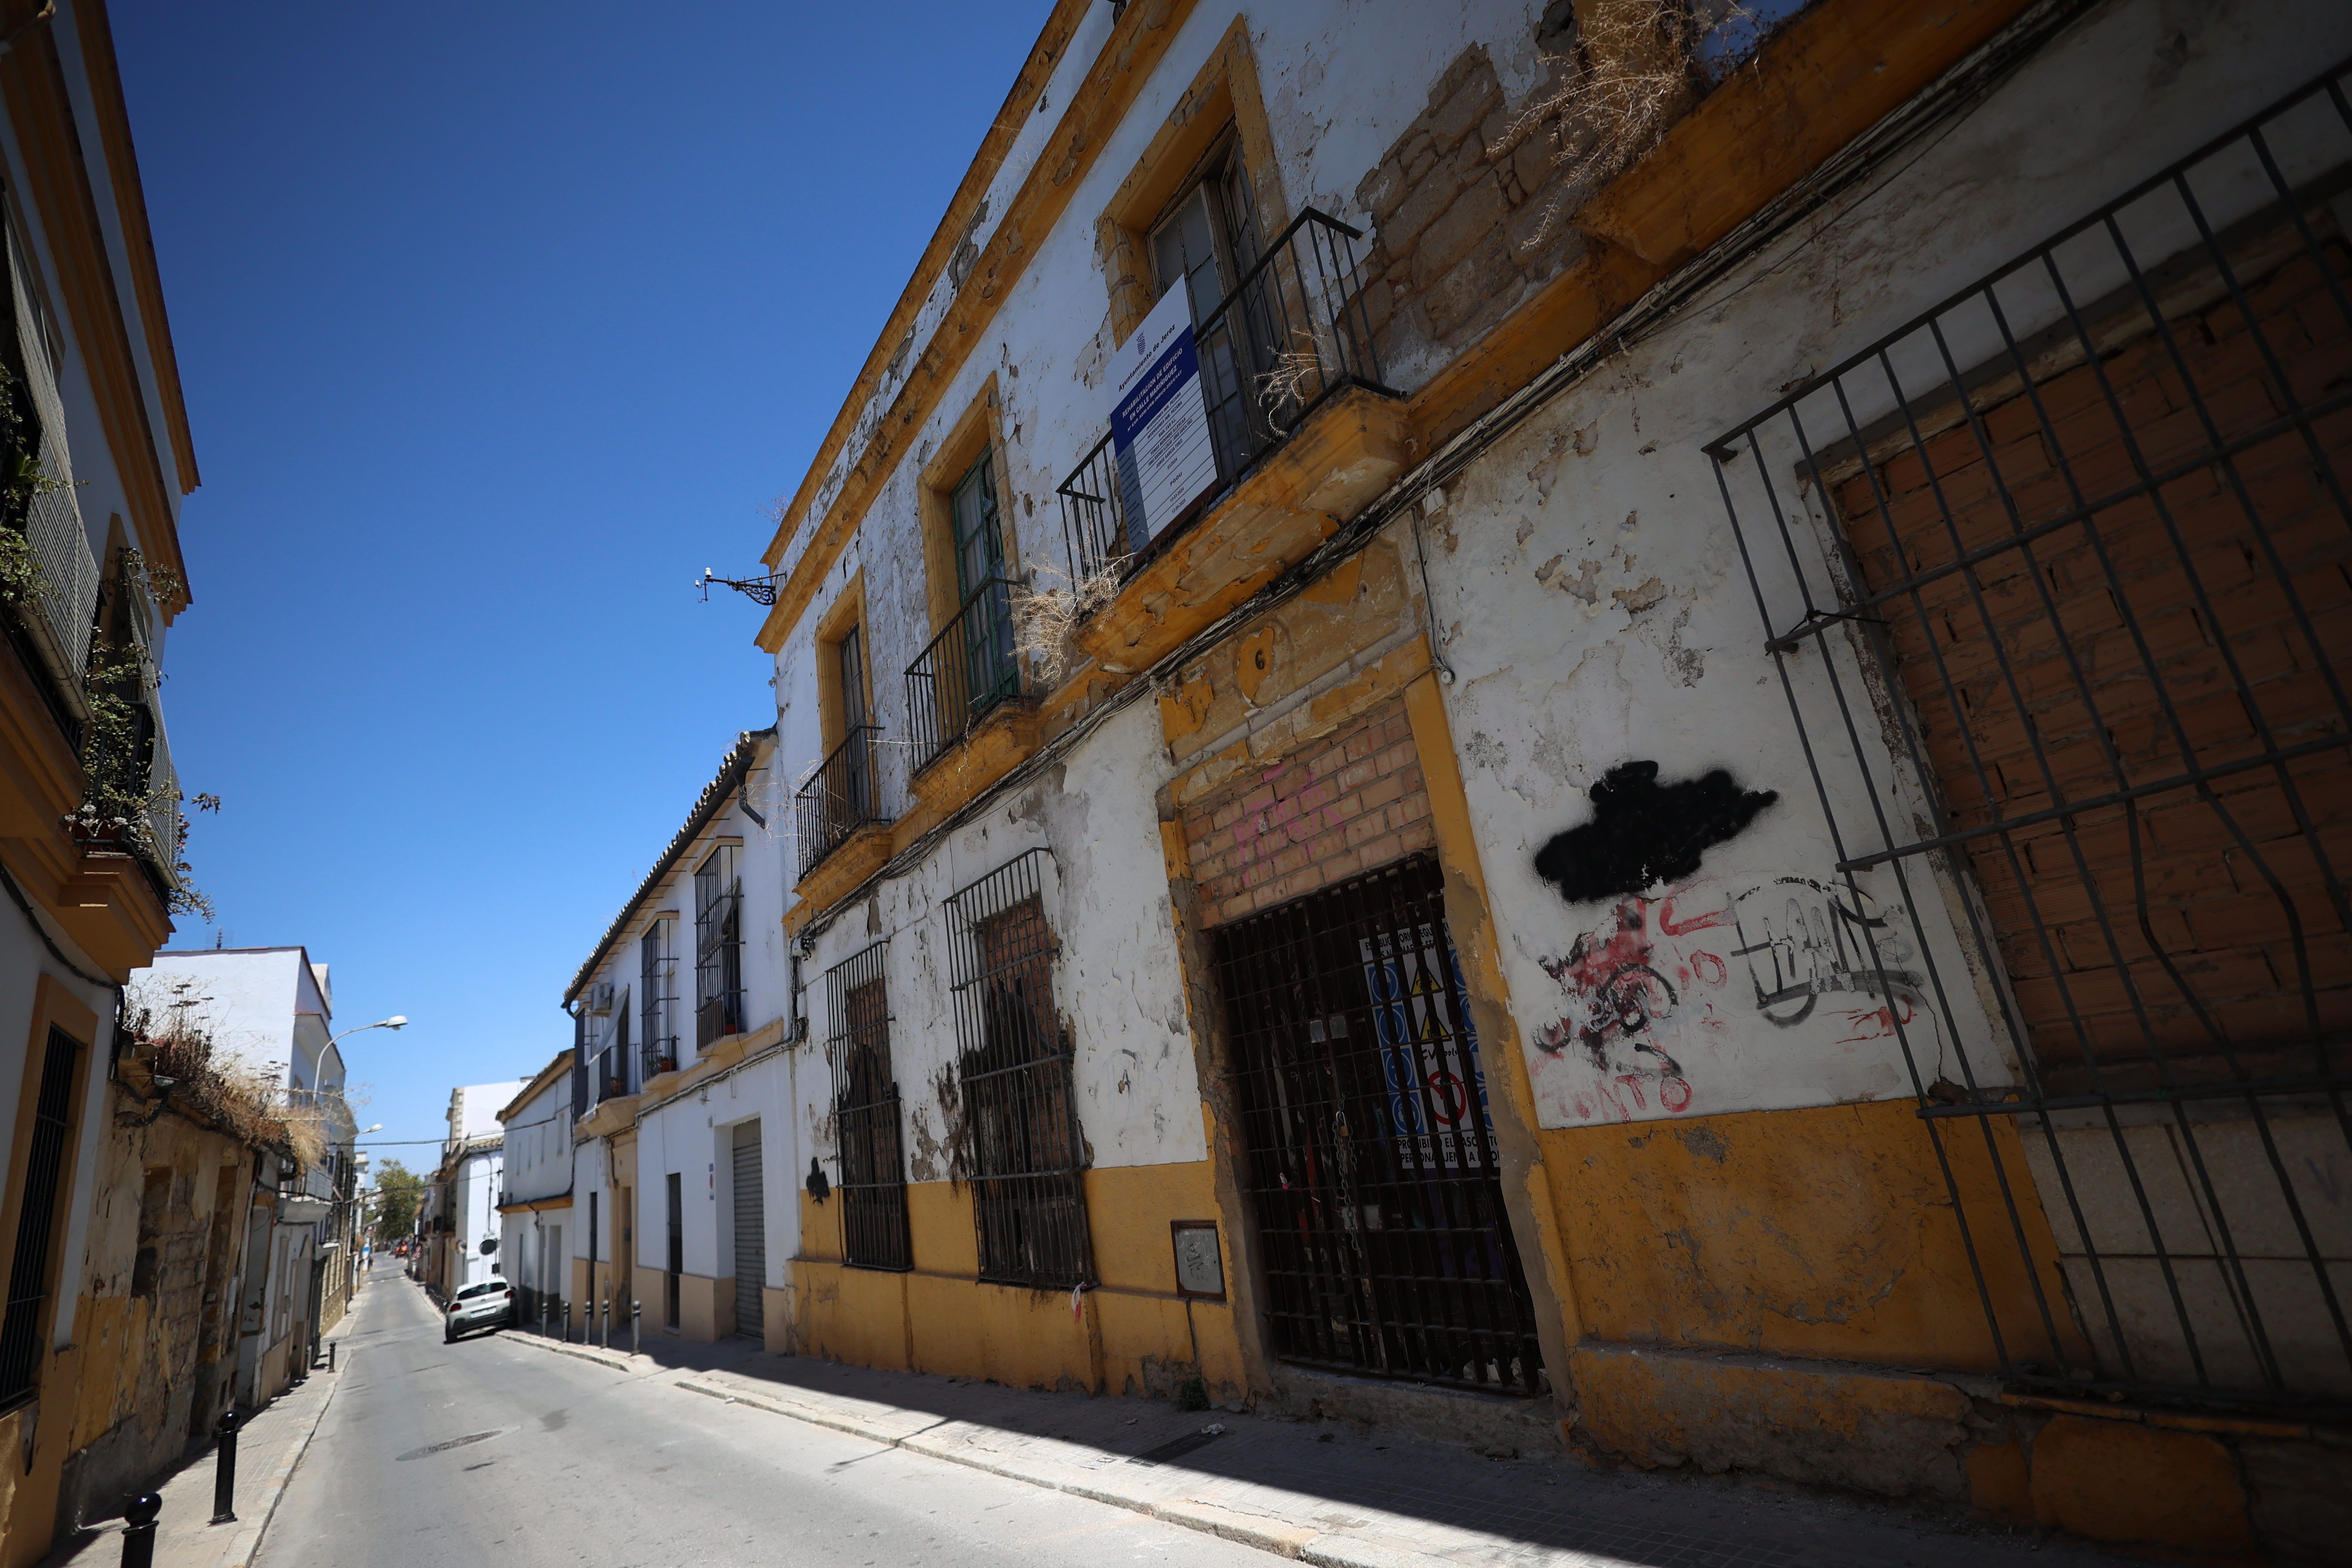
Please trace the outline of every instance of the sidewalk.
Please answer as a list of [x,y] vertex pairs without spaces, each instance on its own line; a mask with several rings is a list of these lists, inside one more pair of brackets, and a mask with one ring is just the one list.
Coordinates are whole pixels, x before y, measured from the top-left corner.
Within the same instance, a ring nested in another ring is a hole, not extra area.
[[2056,1538],[1805,1492],[1763,1479],[1590,1468],[1559,1454],[1495,1460],[1455,1447],[1345,1426],[1219,1412],[1185,1413],[1142,1399],[1026,1392],[946,1377],[883,1372],[765,1353],[745,1341],[709,1346],[648,1337],[641,1357],[514,1332],[505,1337],[644,1376],[672,1373],[679,1388],[1135,1510],[1329,1568],[1839,1568],[1864,1565],[2108,1564],[2137,1561]]
[[[349,1365],[348,1354],[338,1354],[336,1373],[315,1368],[304,1384],[289,1389],[250,1418],[238,1436],[233,1523],[212,1526],[216,1471],[213,1446],[206,1446],[156,1489],[163,1501],[155,1538],[155,1568],[247,1568],[277,1505]],[[43,1568],[114,1568],[121,1556],[122,1521],[119,1517],[97,1524],[46,1558]],[[341,1340],[360,1309],[359,1304],[329,1338]]]

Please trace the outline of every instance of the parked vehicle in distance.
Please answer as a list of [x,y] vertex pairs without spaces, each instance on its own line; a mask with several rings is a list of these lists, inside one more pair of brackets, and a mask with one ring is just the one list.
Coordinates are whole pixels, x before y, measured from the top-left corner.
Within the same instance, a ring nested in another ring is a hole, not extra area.
[[445,1327],[445,1342],[452,1342],[463,1335],[482,1329],[494,1329],[513,1325],[516,1294],[509,1281],[497,1278],[461,1289],[448,1303]]

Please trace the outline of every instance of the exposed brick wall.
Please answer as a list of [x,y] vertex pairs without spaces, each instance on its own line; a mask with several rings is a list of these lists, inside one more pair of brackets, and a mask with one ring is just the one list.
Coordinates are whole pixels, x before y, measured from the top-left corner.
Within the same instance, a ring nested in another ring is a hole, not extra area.
[[1259,770],[1248,782],[1190,808],[1184,823],[1192,869],[1205,924],[1218,924],[1293,899],[1434,845],[1428,795],[1402,700],[1385,704],[1343,731],[1322,739],[1293,757]]
[[[2018,395],[1983,413],[1989,454],[1965,425],[1890,457],[1869,473],[1847,480],[1839,496],[1868,582],[1882,591],[2014,534],[2003,486],[2027,527],[2065,512],[2074,490],[2095,500],[2091,529],[2073,525],[1925,584],[1918,605],[1898,598],[1885,613],[1944,798],[1962,828],[2170,778],[2263,752],[2258,717],[2280,749],[2344,735],[2349,722],[2326,673],[2352,668],[2352,539],[2315,452],[2293,428],[2242,450],[2231,473],[2201,457],[2212,444],[2165,339],[2146,331],[2105,356],[2112,405],[2091,367],[2067,368],[2039,384],[2040,404]],[[2284,1058],[2309,1071],[2311,1036],[2352,1028],[2352,942],[2326,884],[2352,871],[2352,762],[2342,749],[2317,752],[2279,771],[2263,766],[2216,780],[2210,802],[2179,787],[2014,831],[2015,860],[1996,835],[1968,852],[2039,1059],[2070,1082],[2088,1062],[2203,1056],[2217,1073],[2215,1030],[2234,1049],[2305,1048]],[[2227,441],[2352,388],[2352,333],[2317,265],[2300,254],[2248,286],[2257,321],[2284,365],[2293,397],[2271,379],[2256,339],[2226,298],[2170,323],[2191,382]],[[2352,413],[2319,419],[2315,438],[2336,475],[2352,474]],[[2152,469],[2188,466],[2151,500],[2138,493],[2125,426]],[[2328,252],[2339,278],[2352,263],[2338,242]],[[2290,583],[2319,645],[2297,624]],[[2251,712],[2224,650],[2245,679]]]
[[1366,260],[1366,306],[1383,368],[1408,366],[1434,349],[1454,350],[1473,340],[1580,251],[1580,241],[1564,218],[1570,204],[1561,178],[1556,127],[1539,127],[1510,144],[1514,119],[1490,58],[1481,46],[1460,55],[1431,89],[1425,109],[1360,184],[1356,197],[1375,222],[1374,244]]

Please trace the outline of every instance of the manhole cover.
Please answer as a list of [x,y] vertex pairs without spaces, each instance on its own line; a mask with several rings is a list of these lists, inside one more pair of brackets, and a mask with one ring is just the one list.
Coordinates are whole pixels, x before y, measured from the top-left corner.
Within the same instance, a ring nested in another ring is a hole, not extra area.
[[407,1461],[457,1448],[502,1436],[517,1428],[508,1427],[481,1432],[452,1438],[410,1450],[396,1457],[395,1462]]

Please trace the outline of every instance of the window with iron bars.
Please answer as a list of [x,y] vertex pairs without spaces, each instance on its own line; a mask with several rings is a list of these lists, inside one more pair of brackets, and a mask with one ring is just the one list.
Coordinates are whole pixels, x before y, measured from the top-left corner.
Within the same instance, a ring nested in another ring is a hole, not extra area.
[[675,958],[670,950],[670,921],[657,919],[640,938],[640,1030],[643,1076],[647,1078],[679,1068],[674,1006]]
[[1068,1289],[1094,1279],[1083,1182],[1085,1154],[1072,1087],[1073,1047],[1054,1008],[1051,977],[1057,944],[1045,918],[1040,875],[1048,852],[1029,851],[946,900],[953,1005],[958,1037],[961,1113],[965,1131],[965,1170],[972,1188],[981,1279],[1038,1288]]
[[598,1101],[624,1097],[631,1092],[630,1010],[626,992],[622,993],[602,1029],[603,1045],[597,1058]]
[[55,1289],[56,1231],[74,1142],[72,1107],[81,1047],[73,1037],[53,1026],[48,1032],[31,1126],[28,1151],[17,1195],[17,1226],[4,1317],[0,1319],[0,1406],[13,1405],[37,1392],[48,1305]]
[[835,1190],[841,1208],[844,1260],[854,1267],[903,1270],[912,1263],[901,1133],[900,1098],[893,1074],[884,963],[887,943],[878,942],[827,971],[824,976],[831,1033],[825,1047],[835,1085],[834,1107],[839,1172]]
[[697,929],[697,1029],[698,1051],[744,1027],[741,960],[740,847],[730,844],[716,847],[696,872]]
[[[2352,1151],[2345,1036],[2352,1026],[2352,698],[2347,477],[2352,477],[2352,256],[2340,195],[2352,174],[2352,108],[2341,67],[1766,408],[1709,448],[1849,893],[1903,911],[1857,933],[1865,981],[1888,997],[2002,1371],[2026,1386],[2236,1406],[2352,1409],[2347,1199],[2313,1178]],[[2016,1071],[1938,1047],[1980,1006],[2014,1048]],[[1925,910],[1948,911],[1975,974],[1950,966]],[[1954,1161],[1995,1176],[1964,1194]]]

